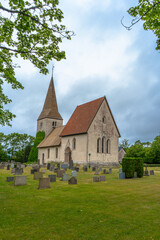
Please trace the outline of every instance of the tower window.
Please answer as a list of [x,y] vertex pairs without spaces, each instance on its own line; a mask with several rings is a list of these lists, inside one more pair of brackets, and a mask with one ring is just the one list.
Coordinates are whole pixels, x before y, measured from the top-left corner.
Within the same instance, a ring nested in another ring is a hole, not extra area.
[[57,126],[57,122],[53,121],[52,123],[52,127],[56,127]]
[[40,126],[41,129],[43,125],[43,124],[41,121]]
[[58,158],[58,148],[56,148],[56,158]]

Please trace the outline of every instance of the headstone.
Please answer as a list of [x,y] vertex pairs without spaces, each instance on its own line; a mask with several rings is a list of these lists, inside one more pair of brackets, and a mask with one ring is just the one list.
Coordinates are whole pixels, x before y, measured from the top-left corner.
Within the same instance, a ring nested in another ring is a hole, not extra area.
[[77,171],[72,171],[72,177],[76,177],[77,175]]
[[23,171],[23,169],[16,168],[15,171],[15,175],[22,175]]
[[107,170],[105,168],[103,171],[103,174],[107,174]]
[[77,179],[75,177],[71,177],[68,181],[68,184],[77,184]]
[[11,167],[13,170],[14,166],[14,163],[11,163]]
[[96,170],[94,175],[99,175],[99,171],[97,170]]
[[70,159],[69,162],[69,169],[72,169],[73,165],[73,160]]
[[40,178],[39,181],[39,185],[38,189],[45,189],[50,188],[50,178]]
[[61,164],[61,168],[65,169],[69,168],[69,165],[64,163],[65,164]]
[[96,171],[96,167],[92,167],[92,171]]
[[48,170],[53,171],[54,171],[54,167],[55,169],[54,165],[50,165],[50,169]]
[[7,177],[6,181],[9,182],[10,182],[14,181],[14,177]]
[[150,175],[154,175],[154,170],[150,170]]
[[11,168],[11,173],[14,174],[15,174],[15,168],[13,168],[12,170]]
[[106,181],[106,177],[104,176],[100,176],[100,183],[102,181]]
[[43,169],[40,171],[44,174],[47,172],[45,171],[47,170]]
[[34,172],[33,180],[37,180],[43,177],[43,173],[41,172]]
[[109,168],[109,174],[112,174],[112,170],[113,169]]
[[134,172],[134,178],[137,178],[137,172]]
[[47,164],[47,170],[51,169],[50,168],[50,165],[52,164],[48,163]]
[[27,181],[27,176],[15,176],[15,178],[14,185],[17,186],[22,185],[26,185]]
[[87,166],[83,166],[83,171],[86,172],[87,172]]
[[125,179],[125,172],[119,172],[119,179]]
[[21,168],[25,168],[25,165],[23,164],[22,163]]
[[123,172],[122,171],[122,168],[119,168],[119,173]]
[[68,181],[69,177],[69,175],[65,173],[63,173],[62,180],[63,181]]
[[144,176],[149,176],[149,171],[147,170],[144,171]]
[[2,165],[1,164],[0,169],[4,169],[4,166]]
[[61,178],[63,175],[64,172],[65,174],[65,170],[58,170],[57,173],[57,177]]
[[100,166],[99,171],[102,171],[102,168]]
[[38,172],[40,171],[37,169],[31,169],[31,174],[35,174],[33,173]]
[[10,170],[10,165],[7,165],[7,170]]
[[48,176],[50,180],[50,182],[56,182],[56,175],[48,175]]
[[99,182],[100,180],[99,176],[93,176],[93,182]]

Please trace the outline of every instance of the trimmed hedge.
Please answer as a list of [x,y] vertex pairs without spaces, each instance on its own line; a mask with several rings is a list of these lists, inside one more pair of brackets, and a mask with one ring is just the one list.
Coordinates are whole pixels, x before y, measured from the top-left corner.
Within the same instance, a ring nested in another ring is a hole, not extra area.
[[137,172],[137,177],[141,178],[142,177],[143,177],[144,168],[143,167],[143,159],[141,158],[136,158],[124,157],[122,160],[122,171],[125,172],[125,177],[128,178],[133,178],[134,176],[134,172]]

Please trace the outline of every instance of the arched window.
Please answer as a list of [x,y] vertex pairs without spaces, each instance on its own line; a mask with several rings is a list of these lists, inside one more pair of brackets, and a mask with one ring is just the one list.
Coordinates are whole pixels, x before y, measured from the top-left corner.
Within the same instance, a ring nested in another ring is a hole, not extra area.
[[111,146],[110,139],[107,140],[106,148],[107,147],[106,151],[109,155],[111,152]]
[[104,123],[106,123],[106,118],[107,117],[103,116],[102,121]]
[[58,148],[56,148],[56,158],[58,158]]
[[52,123],[52,127],[56,127],[57,126],[57,122],[53,121]]
[[42,166],[44,163],[44,152],[42,155]]
[[101,152],[100,151],[100,147],[101,139],[99,137],[97,140],[97,153]]
[[50,158],[50,149],[48,149],[48,158]]
[[73,142],[73,146],[72,146],[75,151],[76,147],[76,139],[74,137]]
[[105,153],[105,137],[102,137],[102,153]]

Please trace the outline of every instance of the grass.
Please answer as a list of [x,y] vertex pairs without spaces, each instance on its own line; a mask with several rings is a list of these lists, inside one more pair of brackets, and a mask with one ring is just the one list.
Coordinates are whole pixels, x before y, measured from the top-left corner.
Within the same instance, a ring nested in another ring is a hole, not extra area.
[[[23,175],[27,175],[27,186],[13,186],[13,183],[6,182],[6,177],[11,176],[10,171],[4,170],[0,170],[0,240],[17,240],[21,239],[26,240],[89,240],[150,240],[160,240],[160,169],[156,168],[155,176],[144,177],[141,179],[132,179],[118,180],[118,169],[113,169],[113,175],[106,175],[106,182],[93,183],[92,178],[94,173],[90,171],[86,172],[80,171],[77,176],[78,184],[69,186],[67,182],[63,182],[58,179],[56,183],[51,183],[51,189],[37,190],[38,186],[38,181],[33,179],[33,175],[30,175],[30,167],[26,167]],[[47,169],[46,176],[50,173]],[[69,175],[72,171],[68,170]]]

